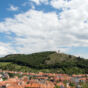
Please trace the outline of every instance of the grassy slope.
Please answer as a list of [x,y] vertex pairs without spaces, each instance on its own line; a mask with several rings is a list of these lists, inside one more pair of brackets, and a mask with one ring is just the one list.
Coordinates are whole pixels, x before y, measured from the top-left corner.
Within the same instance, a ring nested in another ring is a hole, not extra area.
[[49,64],[53,64],[65,62],[71,62],[76,61],[76,57],[74,56],[69,55],[61,53],[55,53],[51,54],[47,57],[51,59],[45,61],[47,62],[45,63]]

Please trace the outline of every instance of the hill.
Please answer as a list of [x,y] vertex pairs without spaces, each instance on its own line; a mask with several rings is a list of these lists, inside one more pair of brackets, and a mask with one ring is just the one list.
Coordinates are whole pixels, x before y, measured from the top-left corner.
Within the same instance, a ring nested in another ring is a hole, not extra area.
[[[76,73],[77,74],[84,73],[88,73],[88,60],[83,58],[77,57],[70,55],[69,55],[62,53],[57,53],[53,51],[48,51],[46,52],[42,52],[25,55],[26,54],[14,54],[8,55],[4,57],[0,58],[0,68],[2,69],[9,70],[18,70],[17,67],[20,67],[19,71],[29,71],[34,72],[32,71],[36,72],[40,71],[47,72],[54,72],[63,73],[72,74]],[[5,64],[3,67],[1,64]]]

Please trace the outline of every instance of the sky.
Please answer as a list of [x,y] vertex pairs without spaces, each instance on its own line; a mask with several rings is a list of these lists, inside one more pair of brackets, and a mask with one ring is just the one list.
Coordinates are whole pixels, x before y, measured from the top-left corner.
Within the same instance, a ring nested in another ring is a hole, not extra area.
[[0,56],[4,56],[10,54],[27,54],[44,51],[56,51],[60,50],[61,52],[74,55],[83,57],[87,59],[88,57],[88,0],[0,0]]

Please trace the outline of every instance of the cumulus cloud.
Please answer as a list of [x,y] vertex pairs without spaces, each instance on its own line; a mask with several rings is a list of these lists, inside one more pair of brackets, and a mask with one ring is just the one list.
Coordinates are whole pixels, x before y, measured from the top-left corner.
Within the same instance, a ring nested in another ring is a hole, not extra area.
[[16,52],[17,51],[12,48],[14,47],[10,47],[12,46],[8,43],[8,44],[0,42],[0,57],[4,56],[8,54],[13,54],[11,53],[15,54]]
[[[44,13],[43,11],[32,10],[34,9],[27,11],[27,12],[16,15],[15,16],[14,18],[7,18],[4,22],[0,22],[0,32],[12,32],[16,34],[16,38],[14,38],[14,40],[16,47],[15,47],[19,52],[20,53],[29,53],[43,51],[50,50],[54,50],[61,49],[61,51],[65,52],[69,50],[69,48],[73,46],[76,47],[80,47],[78,46],[84,47],[84,46],[88,47],[88,22],[87,24],[88,16],[88,1],[86,0],[81,0],[81,3],[80,0],[72,0],[68,2],[63,0],[51,0],[50,5],[52,5],[52,7],[59,9],[64,7],[63,12],[59,13],[59,16],[55,11],[53,12]],[[69,47],[67,48],[59,48],[61,47]],[[37,2],[38,5],[41,2]],[[38,0],[34,0],[36,1]],[[57,2],[59,3],[56,3]]]
[[19,9],[17,6],[11,5],[10,6],[8,9],[10,11],[18,11]]
[[[22,45],[24,47],[18,47],[21,53],[22,52],[26,52],[26,53],[28,52],[29,53],[37,51],[46,50],[50,49],[54,47],[54,41],[52,40],[53,36],[53,33],[57,33],[58,19],[58,18],[57,14],[52,12],[53,13],[45,13],[41,11],[31,10],[29,11],[24,14],[22,14],[16,15],[14,19],[11,19],[9,18],[5,20],[7,21],[0,23],[0,31],[3,32],[1,31],[8,32],[6,31],[10,32],[14,32],[18,37],[15,40],[17,45],[20,45],[18,46]],[[49,45],[49,46],[46,45],[50,44]]]

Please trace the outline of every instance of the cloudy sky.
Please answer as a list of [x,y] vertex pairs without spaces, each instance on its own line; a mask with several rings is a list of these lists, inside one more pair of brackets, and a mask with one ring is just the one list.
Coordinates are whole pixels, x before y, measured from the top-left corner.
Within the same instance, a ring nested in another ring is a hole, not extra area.
[[33,53],[35,52],[55,50],[55,51],[60,49],[61,51],[62,52],[79,56],[83,57],[88,58],[88,15],[88,0],[0,0],[0,56],[3,56],[8,54],[21,53],[27,54],[29,53]]

